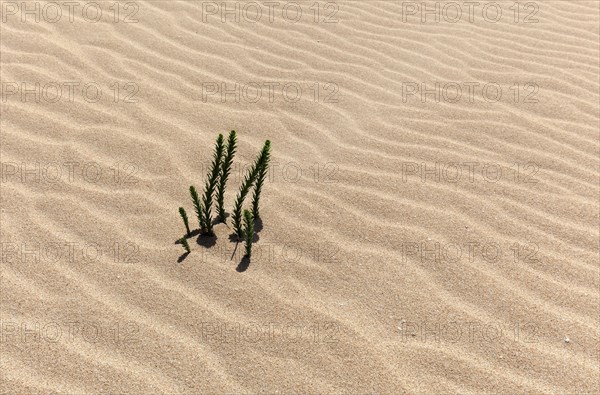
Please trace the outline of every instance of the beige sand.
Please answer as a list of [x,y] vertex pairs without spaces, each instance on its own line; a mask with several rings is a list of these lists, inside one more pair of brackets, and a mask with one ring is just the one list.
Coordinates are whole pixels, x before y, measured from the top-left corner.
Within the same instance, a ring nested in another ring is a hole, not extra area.
[[[102,12],[77,1],[70,22],[68,5],[28,2],[29,11],[39,5],[39,23],[16,2],[2,1],[1,47],[2,107],[1,139],[2,151],[1,392],[6,394],[353,393],[567,394],[600,392],[598,219],[599,89],[599,6],[597,1],[548,1],[526,5],[501,2],[503,13],[496,23],[495,8],[478,6],[470,17],[464,3],[460,20],[452,24],[457,10],[440,2],[439,23],[417,3],[356,1],[313,5],[313,1],[274,7],[271,22],[265,5],[256,24],[256,10],[245,3],[223,23],[218,3],[137,1],[128,3],[100,2]],[[239,150],[225,200],[230,211],[243,171],[268,137],[274,145],[272,170],[262,196],[263,225],[248,270],[237,272],[241,247],[234,253],[227,226],[218,224],[216,244],[209,248],[191,239],[192,253],[178,264],[183,248],[173,242],[184,233],[177,207],[184,206],[195,224],[188,186],[202,188],[215,136],[235,128],[239,135]],[[304,13],[293,23],[298,7]]]

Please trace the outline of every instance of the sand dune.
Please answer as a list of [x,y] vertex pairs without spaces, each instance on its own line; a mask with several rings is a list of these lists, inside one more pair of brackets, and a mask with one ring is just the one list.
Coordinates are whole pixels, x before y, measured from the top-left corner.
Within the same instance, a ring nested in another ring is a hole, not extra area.
[[[144,394],[251,393],[600,394],[599,129],[599,3],[595,1],[483,2],[472,10],[463,2],[292,2],[269,6],[255,2],[137,1],[129,2],[27,2],[2,1],[0,30],[1,120],[1,393],[6,394]],[[240,267],[244,249],[230,240],[231,223],[215,225],[216,243],[207,248],[205,238],[192,238],[189,256],[175,242],[185,232],[176,209],[184,205],[196,227],[188,186],[203,188],[216,135],[236,129],[239,146],[225,198],[229,212],[245,172],[266,139],[273,143],[273,158],[261,201],[262,223],[249,267]]]

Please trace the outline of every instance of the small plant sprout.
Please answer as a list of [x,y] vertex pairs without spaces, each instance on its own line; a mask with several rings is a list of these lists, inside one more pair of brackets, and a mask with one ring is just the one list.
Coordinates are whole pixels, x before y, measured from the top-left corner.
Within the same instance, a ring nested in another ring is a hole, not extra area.
[[180,240],[181,244],[182,244],[185,251],[189,254],[191,252],[190,247],[186,238],[184,237],[183,236]]
[[[198,220],[200,234],[213,237],[215,236],[212,214],[214,204],[217,218],[216,222],[226,222],[226,214],[224,206],[224,197],[228,179],[231,173],[233,161],[237,150],[237,135],[235,130],[231,130],[225,142],[223,134],[219,134],[215,143],[211,165],[206,177],[204,187],[200,196],[194,184],[189,187],[190,194],[194,210]],[[260,196],[268,173],[271,157],[271,140],[266,140],[261,150],[256,156],[250,167],[246,172],[236,197],[231,216],[233,230],[238,242],[245,241],[245,255],[237,270],[244,271],[247,267],[251,256],[256,227],[255,221],[259,219],[259,210]],[[177,262],[181,262],[191,251],[188,239],[193,235],[187,212],[183,207],[179,207],[179,213],[185,226],[186,234],[176,242],[184,247],[185,252]],[[244,201],[254,186],[251,207],[244,206]],[[214,244],[211,239],[209,243],[205,243],[208,247]],[[198,232],[194,226],[194,234]],[[199,239],[198,244],[203,244]]]
[[214,236],[212,221],[212,207],[213,197],[219,176],[224,148],[223,139],[223,135],[219,134],[216,143],[213,155],[213,159],[204,191],[203,202],[202,202],[204,211],[203,216],[205,233],[209,236]]
[[186,235],[189,237],[191,235],[191,231],[190,231],[188,219],[187,214],[184,208],[180,206],[179,211],[185,226],[186,230]]
[[231,167],[236,150],[236,133],[233,129],[229,135],[227,145],[227,150],[223,160],[219,180],[217,191],[218,214],[218,218],[221,222],[225,222],[224,196],[226,184],[230,173]]
[[252,214],[254,219],[259,219],[259,202],[261,190],[266,176],[267,175],[270,157],[270,142],[271,141],[267,140],[264,145],[261,153],[261,157],[263,160],[260,166],[257,170],[257,173],[253,195],[252,206]]
[[190,186],[190,193],[195,211],[199,222],[199,226],[202,231],[204,224],[203,217],[203,213],[202,206],[199,199],[198,194],[194,186]]
[[254,235],[254,218],[249,210],[244,210],[244,226],[245,250],[245,256],[250,259],[251,255],[252,243]]
[[242,225],[242,204],[252,185],[255,177],[254,164],[246,173],[245,177],[238,193],[236,199],[232,213],[232,219],[234,231],[238,238],[238,240],[241,240],[243,232]]
[[243,235],[243,231],[241,222],[242,212],[242,205],[247,195],[257,176],[258,171],[268,160],[270,146],[270,142],[267,140],[262,150],[251,167],[246,174],[237,196],[232,213],[233,228],[239,239],[241,239]]

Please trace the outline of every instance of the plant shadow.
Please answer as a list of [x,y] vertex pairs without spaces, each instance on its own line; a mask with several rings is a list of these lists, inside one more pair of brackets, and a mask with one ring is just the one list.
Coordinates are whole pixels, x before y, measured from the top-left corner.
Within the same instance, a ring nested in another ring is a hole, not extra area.
[[235,256],[237,249],[239,245],[239,242],[236,242],[235,246],[232,252],[232,254],[230,260],[234,260],[233,259]]
[[[193,230],[188,234],[186,233],[183,237],[186,239],[190,239],[197,236],[196,241],[197,244],[206,248],[210,248],[216,245],[217,241],[217,235],[209,236],[200,232],[202,231],[198,228]],[[259,242],[260,238],[258,234],[263,228],[263,223],[259,216],[255,219],[254,226],[254,230],[253,243]],[[239,263],[236,269],[237,272],[243,272],[247,270],[250,264],[250,259],[245,254]],[[243,238],[240,240],[235,232],[229,235],[229,241],[236,243],[231,258],[233,260],[239,244],[244,242]],[[190,253],[185,251],[177,260],[178,263],[182,263]],[[217,218],[212,221],[214,225],[223,224],[229,228],[227,221],[221,221]],[[174,244],[181,244],[181,237],[174,242]],[[230,217],[230,213],[226,213],[226,219]]]
[[200,234],[197,239],[197,244],[203,246],[207,248],[209,248],[213,247],[216,243],[217,238],[215,234],[215,236],[211,236]]
[[[194,229],[196,230],[191,231],[189,235],[187,233],[182,237],[186,237],[184,238],[189,239],[200,234],[200,230],[198,229]],[[176,240],[174,244],[181,244],[181,238],[180,238]]]
[[222,224],[227,224],[227,218],[231,217],[229,213],[225,213],[225,218],[226,219],[222,220],[218,217],[212,220],[214,221],[212,221],[213,225],[224,223]]
[[254,230],[256,233],[260,232],[263,228],[263,223],[260,217],[258,217],[254,219]]
[[[229,235],[229,239],[231,242],[240,243],[244,242],[244,240],[243,238],[239,239],[237,235],[238,234],[233,233]],[[253,237],[253,241],[251,242],[255,243],[260,240],[260,236],[255,232]]]
[[245,272],[248,268],[250,263],[250,259],[246,254],[242,259],[238,265],[236,269],[237,272]]

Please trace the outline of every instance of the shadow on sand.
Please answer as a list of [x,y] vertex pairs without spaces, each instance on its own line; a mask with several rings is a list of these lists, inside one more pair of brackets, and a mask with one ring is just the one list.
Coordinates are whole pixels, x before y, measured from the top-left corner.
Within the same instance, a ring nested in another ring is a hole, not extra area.
[[[206,248],[210,248],[216,245],[217,240],[217,236],[208,236],[204,234],[201,234],[200,229],[194,229],[191,233],[184,236],[187,240],[197,236],[196,241],[197,244]],[[260,240],[260,236],[258,234],[263,228],[263,223],[259,216],[255,219],[254,226],[254,231],[253,244]],[[230,259],[233,260],[236,254],[239,244],[244,242],[243,238],[239,239],[236,233],[231,233],[229,236],[229,241],[234,242],[235,246],[232,255]],[[236,269],[237,272],[244,272],[249,268],[250,262],[250,258],[245,255],[244,256],[239,263]],[[186,252],[177,259],[177,263],[182,263],[190,253]],[[212,221],[214,225],[223,223],[228,227],[227,223],[216,219]],[[180,239],[176,239],[175,244],[181,244]],[[230,213],[226,213],[226,218],[230,217]]]
[[240,272],[245,272],[248,268],[250,264],[250,259],[249,257],[245,255],[237,266],[236,271],[242,273]]

